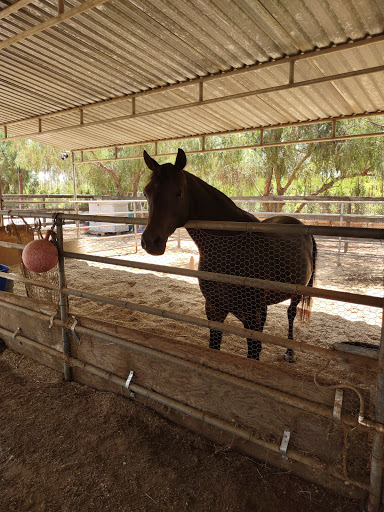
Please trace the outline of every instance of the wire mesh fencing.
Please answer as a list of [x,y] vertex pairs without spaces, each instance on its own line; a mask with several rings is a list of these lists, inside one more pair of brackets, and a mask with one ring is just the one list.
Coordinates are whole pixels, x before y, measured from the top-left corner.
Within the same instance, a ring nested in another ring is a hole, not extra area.
[[[239,357],[236,365],[241,369],[243,360],[247,378],[282,394],[278,402],[264,397],[261,402],[256,394],[257,415],[241,412],[239,403],[233,403],[225,413],[233,423],[267,442],[279,443],[286,428],[290,433],[289,448],[312,460],[315,471],[327,470],[363,488],[368,488],[372,446],[375,430],[369,430],[358,423],[358,417],[375,420],[375,403],[377,399],[377,355],[382,333],[383,264],[384,253],[378,244],[376,259],[343,257],[341,265],[327,251],[327,238],[318,236],[314,240],[310,235],[292,236],[265,233],[217,231],[192,228],[190,239],[185,229],[169,240],[164,256],[152,257],[139,248],[135,254],[118,252],[119,260],[107,257],[117,255],[111,246],[98,261],[75,260],[75,255],[65,261],[68,287],[89,292],[88,296],[69,296],[70,314],[82,315],[137,329],[143,332],[203,348],[207,355],[220,353]],[[309,284],[321,291],[311,298],[298,287]],[[296,397],[306,402],[292,412],[287,406]],[[194,273],[198,270],[220,275],[212,280]],[[293,349],[296,357],[288,357],[294,364],[286,362],[287,349]],[[302,308],[308,310],[311,304],[311,317],[308,323],[308,315],[299,315]],[[358,249],[362,255],[368,246],[360,244]],[[216,324],[203,323],[208,321],[224,323],[222,329]],[[105,299],[98,302],[94,292]],[[377,298],[376,303],[370,303],[369,297]],[[248,329],[237,334],[236,328]]]

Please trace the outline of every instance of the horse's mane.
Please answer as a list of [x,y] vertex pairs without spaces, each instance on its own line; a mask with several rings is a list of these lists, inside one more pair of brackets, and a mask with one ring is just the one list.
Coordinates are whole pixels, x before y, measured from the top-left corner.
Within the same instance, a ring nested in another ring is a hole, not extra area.
[[215,220],[250,221],[257,222],[257,219],[251,214],[238,207],[230,198],[220,191],[199,178],[184,170],[189,191],[191,206],[191,219]]

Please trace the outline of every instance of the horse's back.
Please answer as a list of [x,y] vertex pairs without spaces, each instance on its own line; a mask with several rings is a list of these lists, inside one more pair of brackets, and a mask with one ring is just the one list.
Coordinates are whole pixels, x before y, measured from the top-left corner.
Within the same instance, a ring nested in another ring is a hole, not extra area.
[[[199,239],[200,255],[199,269],[205,271],[289,283],[307,285],[312,273],[312,251],[307,242],[306,237],[302,235],[295,237],[253,232],[234,233],[230,236],[214,235],[202,231]],[[220,303],[237,316],[256,307],[262,302],[269,304],[277,303],[287,299],[289,295],[281,293],[264,291],[260,289],[201,280],[200,285],[203,294],[209,303]]]
[[274,215],[274,216],[267,218],[262,221],[264,223],[270,223],[289,224],[304,224],[300,220],[294,217],[286,215]]

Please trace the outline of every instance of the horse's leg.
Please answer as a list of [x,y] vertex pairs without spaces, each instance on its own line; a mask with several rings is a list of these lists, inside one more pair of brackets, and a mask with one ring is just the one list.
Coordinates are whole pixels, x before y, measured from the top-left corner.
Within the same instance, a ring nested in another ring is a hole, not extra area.
[[[252,317],[243,322],[244,328],[256,331],[262,332],[266,321],[267,313],[267,306],[261,306],[257,311],[256,316],[252,315]],[[260,341],[255,340],[251,338],[247,338],[248,352],[247,357],[252,359],[259,360],[260,356],[260,353],[262,349],[262,345]]]
[[[214,307],[212,304],[207,301],[205,306],[207,319],[210,321],[224,322],[229,312],[229,311]],[[213,349],[220,350],[221,343],[222,337],[222,331],[220,330],[210,329],[210,335],[209,348]]]
[[[293,339],[293,326],[294,322],[297,312],[297,307],[301,300],[301,296],[296,295],[291,297],[291,301],[287,311],[288,321],[288,339]],[[290,363],[295,363],[295,358],[294,352],[292,349],[288,348],[284,356],[286,361]]]

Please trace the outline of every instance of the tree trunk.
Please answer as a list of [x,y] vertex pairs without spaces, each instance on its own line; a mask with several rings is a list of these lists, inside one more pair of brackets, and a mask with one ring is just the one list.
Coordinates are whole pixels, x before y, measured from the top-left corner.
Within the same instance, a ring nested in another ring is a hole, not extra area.
[[[335,178],[329,182],[324,184],[318,189],[310,194],[311,198],[313,196],[317,196],[326,191],[332,188],[337,181],[341,181],[348,178],[357,177],[367,176],[370,169],[370,167],[369,167],[365,169],[361,173],[357,173],[352,175],[344,176],[342,176]],[[308,202],[304,202],[296,209],[294,213],[300,213],[304,207],[307,203]]]
[[[110,168],[106,166],[100,162],[96,162],[96,165],[101,169],[107,172],[113,179],[115,183],[116,187],[118,191],[118,195],[123,196],[124,194],[119,178],[113,169]],[[92,152],[93,155],[95,159],[97,158],[94,152]]]
[[135,198],[138,194],[138,184],[143,170],[143,166],[141,161],[140,160],[138,167],[138,169],[135,174],[133,182],[132,190],[132,194]]
[[[273,173],[273,169],[272,169],[268,171],[264,184],[263,196],[269,196],[271,191],[271,186]],[[263,211],[269,212],[272,211],[272,207],[271,203],[263,203]]]

